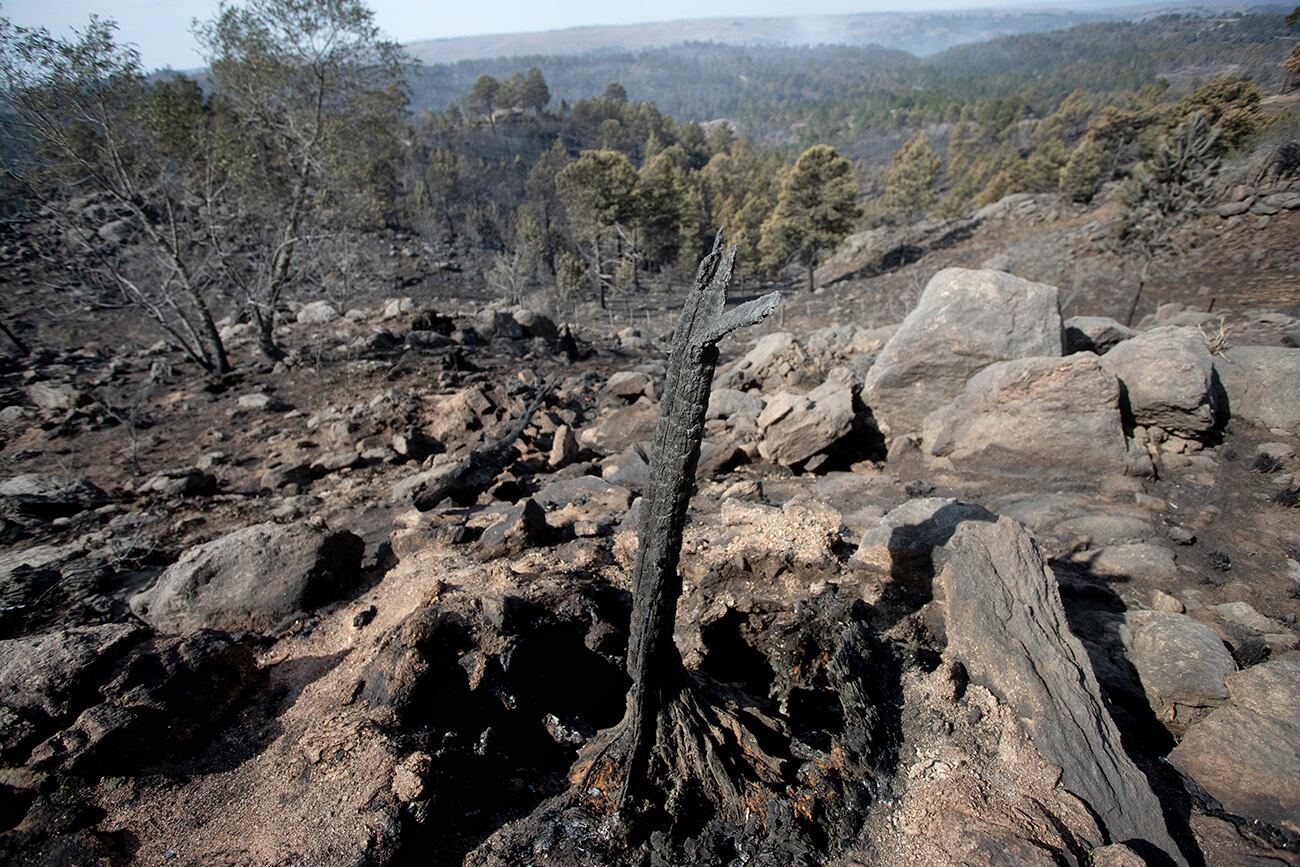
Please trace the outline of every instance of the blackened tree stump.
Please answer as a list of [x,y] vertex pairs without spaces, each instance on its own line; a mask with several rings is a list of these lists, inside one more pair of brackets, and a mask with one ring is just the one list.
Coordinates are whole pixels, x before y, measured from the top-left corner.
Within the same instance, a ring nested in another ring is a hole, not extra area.
[[683,588],[678,566],[687,511],[702,441],[705,417],[718,356],[717,341],[734,330],[760,322],[775,310],[781,296],[775,292],[725,311],[726,292],[733,270],[736,247],[724,250],[721,233],[702,263],[673,335],[665,387],[651,452],[651,478],[644,495],[633,579],[633,605],[629,639],[628,672],[632,682],[626,715],[619,726],[602,734],[586,751],[587,781],[609,796],[624,821],[632,822],[654,813],[674,818],[702,798],[721,813],[742,820],[752,800],[782,784],[784,760],[768,750],[789,740],[779,721],[764,713],[744,694],[686,670],[673,640],[676,606]]

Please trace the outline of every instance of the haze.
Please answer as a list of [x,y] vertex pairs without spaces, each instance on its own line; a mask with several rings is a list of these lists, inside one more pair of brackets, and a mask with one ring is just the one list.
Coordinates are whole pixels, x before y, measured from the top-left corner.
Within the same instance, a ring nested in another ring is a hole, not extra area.
[[[663,0],[651,12],[642,4],[572,0],[558,5],[513,0],[479,4],[434,4],[417,0],[380,0],[372,4],[379,24],[388,35],[403,42],[422,39],[498,33],[512,33],[591,25],[640,23],[644,21],[729,16],[806,15],[890,11],[923,11],[1001,7],[1035,7],[1043,3],[1005,2],[993,4],[979,0],[912,0],[905,4],[894,2],[873,3],[851,0],[714,0],[704,3],[693,0]],[[192,68],[202,64],[189,31],[193,19],[210,17],[218,7],[218,0],[201,0],[180,4],[159,3],[154,0],[69,0],[55,4],[36,0],[23,0],[0,7],[0,13],[23,26],[43,26],[57,33],[84,23],[92,13],[118,21],[122,41],[136,44],[146,68]]]

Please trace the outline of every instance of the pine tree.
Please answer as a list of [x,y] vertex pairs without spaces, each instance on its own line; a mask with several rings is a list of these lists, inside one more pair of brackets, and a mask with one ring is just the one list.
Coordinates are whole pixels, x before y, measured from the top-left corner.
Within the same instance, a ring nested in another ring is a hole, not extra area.
[[1065,165],[1061,168],[1059,176],[1059,190],[1073,201],[1080,202],[1087,202],[1091,200],[1101,183],[1107,155],[1105,147],[1099,138],[1086,134],[1071,153]]
[[627,156],[613,150],[588,150],[556,175],[556,189],[567,213],[571,228],[582,241],[594,289],[604,309],[606,301],[606,289],[611,276],[603,272],[606,265],[605,247],[611,230],[632,218],[638,175]]
[[538,113],[544,111],[550,100],[551,93],[541,71],[537,66],[533,66],[528,71],[524,79],[520,95],[520,104],[523,108]]
[[914,222],[930,210],[935,202],[935,185],[941,165],[923,132],[917,132],[894,156],[885,178],[885,187],[882,204],[885,212],[905,223]]
[[1131,325],[1143,292],[1149,267],[1153,259],[1162,252],[1179,253],[1184,249],[1174,230],[1183,221],[1203,211],[1215,198],[1215,180],[1219,167],[1219,132],[1205,112],[1196,112],[1183,121],[1170,137],[1164,140],[1151,159],[1139,165],[1122,192],[1126,209],[1118,237],[1122,250],[1137,255],[1142,262],[1137,286],[1128,311],[1126,324]]
[[837,245],[851,230],[860,213],[856,203],[858,188],[852,164],[828,145],[818,144],[805,151],[783,178],[776,207],[762,228],[760,245],[766,267],[774,271],[794,261],[806,269],[809,291],[814,289],[814,271],[821,254]]

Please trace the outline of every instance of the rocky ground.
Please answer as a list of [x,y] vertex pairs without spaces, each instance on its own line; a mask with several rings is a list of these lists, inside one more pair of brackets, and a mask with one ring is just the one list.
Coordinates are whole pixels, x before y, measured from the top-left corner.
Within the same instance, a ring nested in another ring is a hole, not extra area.
[[[823,269],[820,294],[787,296],[784,314],[727,346],[715,383],[683,557],[677,641],[688,667],[752,696],[790,732],[786,798],[758,806],[743,825],[712,822],[623,851],[596,809],[542,822],[565,797],[601,798],[601,780],[583,780],[580,748],[623,716],[631,566],[674,294],[561,330],[542,312],[484,304],[442,272],[412,282],[411,296],[302,307],[280,333],[290,357],[261,363],[245,326],[226,324],[240,370],[218,382],[203,378],[161,347],[121,348],[104,332],[64,350],[55,338],[91,334],[93,317],[70,315],[33,335],[34,354],[4,361],[0,504],[0,854],[14,864],[623,864],[1300,864],[1300,483],[1300,275],[1294,254],[1300,192],[1238,188],[1209,216],[1198,262],[1172,264],[1153,282],[1138,328],[1113,321],[1128,300],[1123,263],[1084,244],[1109,212],[1014,196],[960,226],[915,228],[907,238],[858,238]],[[21,322],[40,321],[40,260],[10,241],[5,262]],[[475,469],[494,442],[505,459],[482,479]]]

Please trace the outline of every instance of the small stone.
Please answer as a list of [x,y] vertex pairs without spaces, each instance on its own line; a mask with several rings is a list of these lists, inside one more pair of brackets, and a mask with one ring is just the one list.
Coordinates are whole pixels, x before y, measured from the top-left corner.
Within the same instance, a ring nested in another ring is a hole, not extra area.
[[1181,545],[1191,545],[1195,543],[1196,537],[1194,533],[1184,527],[1175,525],[1169,527],[1167,531],[1167,536],[1175,543]]

